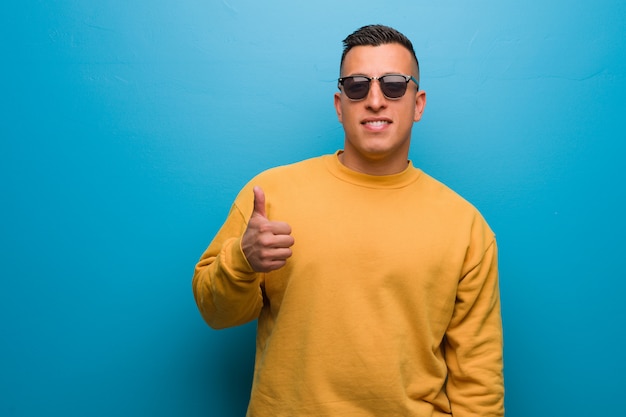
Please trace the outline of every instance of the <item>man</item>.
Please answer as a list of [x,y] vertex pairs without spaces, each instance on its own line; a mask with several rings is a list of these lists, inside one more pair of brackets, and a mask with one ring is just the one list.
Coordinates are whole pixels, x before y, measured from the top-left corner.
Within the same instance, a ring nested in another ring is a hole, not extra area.
[[346,38],[340,68],[339,90],[333,101],[346,135],[343,151],[265,171],[243,188],[233,205],[228,218],[196,266],[193,285],[196,302],[205,320],[214,328],[232,327],[258,318],[256,360],[248,416],[483,416],[503,416],[502,338],[497,268],[497,251],[494,235],[476,209],[449,189],[413,166],[408,157],[412,125],[421,119],[427,96],[419,87],[419,67],[412,44],[405,36],[388,26],[365,26]]

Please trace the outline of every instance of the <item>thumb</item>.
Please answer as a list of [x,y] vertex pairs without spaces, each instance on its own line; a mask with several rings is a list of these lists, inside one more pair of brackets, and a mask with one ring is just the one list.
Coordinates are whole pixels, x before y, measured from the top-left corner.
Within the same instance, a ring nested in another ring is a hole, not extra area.
[[257,214],[265,218],[266,218],[265,203],[265,195],[263,191],[258,185],[253,188],[254,198],[254,204],[253,215]]

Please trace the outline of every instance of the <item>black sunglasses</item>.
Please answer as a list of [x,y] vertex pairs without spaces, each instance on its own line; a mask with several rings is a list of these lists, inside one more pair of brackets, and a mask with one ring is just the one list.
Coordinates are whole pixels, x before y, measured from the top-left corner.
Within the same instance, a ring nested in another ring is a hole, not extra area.
[[381,90],[385,97],[389,99],[399,99],[406,93],[408,82],[412,80],[417,86],[419,91],[419,83],[412,75],[393,74],[389,74],[378,77],[368,77],[363,75],[359,75],[343,77],[338,79],[338,84],[342,87],[344,92],[349,99],[354,100],[363,100],[368,94],[372,80],[378,80],[380,85]]

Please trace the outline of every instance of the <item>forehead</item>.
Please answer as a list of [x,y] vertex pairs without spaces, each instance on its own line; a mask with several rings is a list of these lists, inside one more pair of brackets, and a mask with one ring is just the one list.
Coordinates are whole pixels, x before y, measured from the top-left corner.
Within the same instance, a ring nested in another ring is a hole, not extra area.
[[388,73],[414,74],[416,67],[411,53],[403,46],[396,43],[373,46],[357,46],[352,48],[346,55],[341,70],[341,75],[344,76],[356,74],[360,74],[372,76],[377,76]]

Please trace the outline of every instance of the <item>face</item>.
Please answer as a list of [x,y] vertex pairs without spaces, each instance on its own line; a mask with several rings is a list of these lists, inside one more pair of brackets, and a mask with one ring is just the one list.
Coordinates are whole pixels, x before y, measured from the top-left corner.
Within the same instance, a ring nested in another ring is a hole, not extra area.
[[[409,82],[404,96],[398,99],[389,99],[384,96],[377,80],[371,80],[369,94],[363,99],[358,101],[350,100],[343,92],[335,93],[334,102],[339,121],[342,123],[345,133],[344,153],[339,156],[346,167],[362,172],[381,175],[400,172],[406,168],[413,123],[420,120],[426,103],[426,97],[424,91],[417,91],[417,87],[413,80]],[[346,54],[340,76],[363,75],[370,77],[379,77],[386,74],[400,74],[417,76],[417,68],[411,53],[400,44],[386,44],[378,46],[358,46],[353,48]]]

